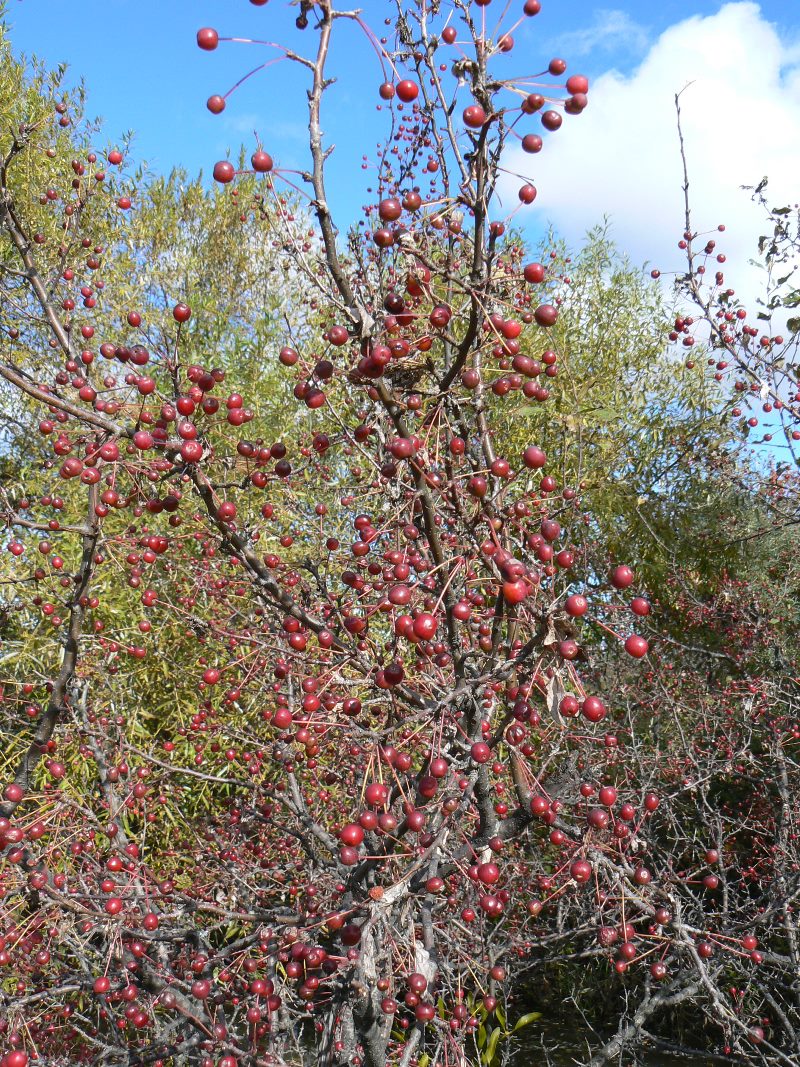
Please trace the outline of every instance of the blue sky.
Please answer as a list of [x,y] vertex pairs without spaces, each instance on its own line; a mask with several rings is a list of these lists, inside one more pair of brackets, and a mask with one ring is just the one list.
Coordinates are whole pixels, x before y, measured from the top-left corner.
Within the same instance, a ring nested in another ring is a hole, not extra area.
[[[503,164],[535,180],[540,196],[523,218],[533,239],[550,223],[565,238],[578,243],[587,229],[607,216],[618,244],[638,263],[648,262],[666,272],[682,268],[676,245],[684,227],[673,98],[684,86],[683,109],[695,229],[710,230],[727,225],[717,247],[727,255],[726,277],[752,310],[763,279],[749,263],[764,222],[741,188],[769,175],[773,203],[800,201],[800,4],[779,0],[662,0],[657,4],[615,0],[606,8],[588,0],[543,0],[541,13],[516,30],[514,52],[502,59],[510,75],[536,73],[555,55],[568,60],[568,71],[591,77],[590,106],[580,117],[571,118],[536,158],[510,152]],[[245,145],[249,156],[258,137],[282,168],[305,166],[305,72],[283,61],[250,78],[230,99],[223,115],[213,117],[204,106],[208,95],[225,92],[250,69],[275,54],[269,48],[224,43],[212,54],[198,50],[194,36],[200,26],[213,26],[222,35],[274,40],[301,51],[313,46],[313,35],[300,33],[294,25],[298,7],[276,0],[259,7],[242,0],[90,0],[78,6],[63,0],[6,0],[5,17],[15,51],[37,55],[51,65],[68,62],[72,78],[86,80],[89,114],[105,119],[105,147],[115,144],[124,131],[135,130],[135,157],[164,172],[177,165],[209,174],[214,162]],[[328,191],[339,225],[348,226],[369,199],[371,169],[362,169],[362,156],[372,157],[386,124],[376,108],[382,75],[376,55],[356,28],[344,24],[333,48],[329,69],[338,82],[326,97],[322,120],[328,142],[337,145],[329,166]],[[388,0],[365,0],[363,15],[378,36],[394,5]],[[515,204],[518,177],[501,194]],[[488,12],[500,14],[505,0],[494,0]],[[512,13],[523,0],[511,0]]]
[[[287,166],[300,163],[303,157],[302,76],[284,61],[255,76],[232,97],[224,114],[216,117],[206,112],[205,101],[212,92],[224,92],[245,72],[272,54],[265,48],[228,44],[209,54],[196,48],[195,31],[204,24],[217,28],[221,34],[274,39],[299,48],[312,41],[292,26],[298,7],[276,0],[259,7],[240,0],[90,0],[78,6],[63,0],[8,0],[6,16],[16,50],[37,54],[51,64],[66,61],[75,77],[83,76],[89,89],[89,112],[103,116],[110,141],[124,130],[134,129],[138,153],[161,171],[180,163],[192,172],[205,168],[243,142],[252,146],[254,128],[268,149]],[[544,0],[540,15],[526,21],[517,33],[517,44],[507,63],[520,71],[541,69],[553,55],[564,55],[572,72],[582,72],[594,78],[612,69],[629,76],[665,30],[691,15],[712,16],[723,6],[712,0],[663,0],[658,4],[622,2],[605,9],[588,0]],[[332,184],[345,192],[349,212],[356,210],[368,181],[360,166],[360,155],[372,152],[381,127],[375,90],[382,79],[377,59],[361,35],[346,27],[330,63],[339,80],[329,99],[324,125],[337,146]],[[759,7],[764,18],[774,21],[785,39],[798,39],[800,9],[781,0],[763,0]],[[362,6],[369,24],[380,34],[382,20],[394,7],[388,0],[369,0]],[[501,0],[489,10],[502,10]]]
[[[515,50],[501,60],[512,74],[540,71],[556,54],[568,60],[568,73],[584,73],[592,79],[588,111],[568,121],[539,156],[509,161],[509,169],[525,170],[540,188],[536,204],[525,214],[533,233],[551,223],[571,241],[608,214],[618,243],[639,262],[647,260],[665,271],[679,266],[675,245],[683,227],[672,95],[690,82],[683,106],[696,226],[704,230],[726,223],[725,248],[737,285],[750,292],[755,277],[747,265],[762,223],[739,188],[769,174],[776,200],[800,199],[800,5],[782,0],[662,0],[658,5],[619,0],[604,8],[587,0],[543,0],[541,13],[515,31]],[[220,34],[276,40],[299,50],[313,46],[313,37],[294,28],[297,7],[278,0],[259,6],[240,0],[91,0],[77,6],[64,0],[7,0],[6,16],[15,50],[38,55],[50,64],[67,61],[74,77],[84,77],[89,93],[89,114],[103,116],[108,143],[115,143],[122,131],[135,130],[135,153],[160,171],[182,164],[191,174],[245,145],[250,153],[257,135],[282,167],[305,166],[304,130],[306,73],[285,60],[252,77],[231,97],[223,115],[213,117],[204,106],[208,95],[225,92],[247,71],[275,53],[252,45],[223,44],[211,54],[197,48],[194,37],[199,26],[214,26]],[[330,70],[339,80],[326,99],[322,120],[328,140],[337,146],[329,167],[329,195],[342,223],[349,224],[368,200],[371,170],[362,170],[362,156],[372,157],[385,124],[376,109],[381,72],[377,58],[360,32],[345,24],[331,55]],[[378,34],[394,5],[388,0],[368,0],[361,6],[367,21]],[[494,0],[489,12],[502,12],[505,0]],[[507,197],[516,202],[517,178]],[[512,13],[522,0],[511,0]]]

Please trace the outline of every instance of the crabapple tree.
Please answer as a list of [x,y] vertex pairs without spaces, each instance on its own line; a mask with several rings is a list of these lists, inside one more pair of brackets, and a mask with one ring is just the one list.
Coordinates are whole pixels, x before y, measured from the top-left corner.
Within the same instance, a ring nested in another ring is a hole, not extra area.
[[[532,161],[587,108],[588,80],[555,57],[529,75],[515,75],[516,42],[542,4],[401,3],[382,38],[356,12],[301,0],[291,42],[282,45],[201,27],[199,49],[251,46],[297,68],[307,80],[308,159],[300,175],[282,166],[280,145],[257,144],[243,160],[214,162],[215,209],[245,228],[257,219],[273,236],[262,273],[236,259],[242,287],[299,286],[303,302],[282,308],[282,337],[262,333],[257,353],[226,370],[215,357],[232,322],[201,279],[169,267],[171,247],[198,234],[191,204],[164,252],[157,284],[116,231],[137,207],[123,151],[90,147],[96,131],[73,132],[79,102],[36,82],[16,101],[0,159],[4,345],[0,373],[20,452],[32,431],[39,442],[6,490],[8,580],[4,616],[14,676],[4,690],[0,966],[5,970],[2,1067],[44,1063],[439,1066],[509,1061],[514,1028],[530,1022],[512,999],[514,972],[598,974],[613,993],[614,1032],[593,1034],[592,1064],[610,1061],[646,1040],[717,1043],[746,1062],[797,1065],[797,712],[796,683],[785,665],[770,678],[751,669],[772,621],[749,628],[741,593],[726,618],[731,672],[721,681],[658,642],[658,614],[636,577],[636,545],[610,559],[589,540],[579,485],[564,481],[536,434],[564,377],[556,332],[565,298],[563,277],[529,255],[514,228],[538,197],[533,175],[517,175],[512,206],[497,196],[506,144],[519,139]],[[359,31],[376,73],[367,84],[387,126],[362,227],[341,228],[326,183],[330,151],[322,121],[334,86],[330,42],[346,27]],[[297,411],[265,421],[249,394],[277,372]],[[504,404],[536,411],[524,442],[500,432]],[[207,106],[216,115],[236,101],[214,93]],[[672,1029],[691,1010],[704,1023]]]

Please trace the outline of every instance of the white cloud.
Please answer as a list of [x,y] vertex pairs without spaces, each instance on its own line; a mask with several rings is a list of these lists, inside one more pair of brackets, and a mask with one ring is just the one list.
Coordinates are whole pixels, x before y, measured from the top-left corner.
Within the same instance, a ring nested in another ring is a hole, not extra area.
[[648,35],[646,29],[634,21],[627,12],[617,9],[602,9],[595,12],[594,22],[585,28],[563,34],[556,39],[555,44],[557,49],[573,59],[587,55],[598,49],[613,49],[623,47],[629,53],[638,53],[644,51],[648,43]]
[[[714,16],[692,17],[670,27],[653,44],[639,67],[629,77],[612,70],[593,80],[588,109],[580,116],[568,117],[557,135],[547,137],[542,154],[528,157],[519,149],[509,150],[503,163],[509,170],[530,175],[537,186],[536,219],[541,225],[550,220],[561,235],[575,241],[604,215],[609,215],[617,243],[639,261],[647,261],[665,271],[682,269],[677,243],[684,229],[681,167],[673,96],[691,82],[682,97],[682,121],[688,161],[693,228],[706,232],[724,222],[728,232],[717,235],[718,250],[727,254],[726,279],[749,304],[758,291],[758,274],[746,261],[755,256],[758,236],[765,231],[762,212],[739,187],[756,184],[768,175],[770,204],[793,203],[800,199],[800,53],[796,43],[784,41],[753,2],[726,3]],[[505,203],[515,203],[518,179],[508,179],[503,190]]]

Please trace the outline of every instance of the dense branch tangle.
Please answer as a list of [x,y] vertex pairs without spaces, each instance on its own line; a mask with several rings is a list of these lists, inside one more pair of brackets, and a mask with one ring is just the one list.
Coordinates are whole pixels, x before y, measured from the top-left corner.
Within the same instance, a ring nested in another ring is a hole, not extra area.
[[[613,1041],[599,1043],[601,1060],[637,1043],[659,1013],[703,992],[709,1016],[725,1006],[725,1037],[751,1058],[789,1063],[797,999],[781,998],[770,1040],[733,1009],[703,946],[715,946],[743,970],[753,964],[749,885],[728,887],[717,935],[708,934],[692,875],[694,801],[744,760],[751,738],[726,734],[726,759],[693,765],[691,744],[655,770],[635,745],[644,712],[605,706],[575,624],[586,612],[570,543],[582,524],[576,488],[560,485],[535,441],[520,455],[504,457],[492,419],[506,395],[544,404],[559,359],[545,331],[557,321],[560,279],[529,262],[496,195],[503,145],[538,114],[547,133],[585,106],[587,81],[554,59],[543,74],[513,84],[501,76],[518,25],[481,6],[399,6],[393,42],[367,34],[386,72],[379,99],[391,106],[399,151],[381,153],[367,228],[343,243],[326,186],[325,110],[331,40],[344,21],[363,27],[359,13],[301,1],[297,22],[299,45],[279,52],[308,72],[309,167],[301,176],[318,233],[311,241],[287,221],[282,252],[309,286],[310,314],[276,358],[295,376],[294,395],[310,411],[311,427],[288,444],[243,435],[254,414],[236,391],[222,396],[225,369],[189,359],[202,326],[184,301],[167,308],[82,314],[39,281],[59,263],[63,281],[79,286],[95,217],[87,207],[55,250],[34,232],[6,179],[26,153],[43,150],[34,138],[7,160],[1,221],[30,297],[0,371],[54,454],[35,473],[50,483],[36,502],[16,492],[6,514],[20,568],[11,607],[22,647],[46,618],[53,653],[15,685],[7,732],[3,953],[37,962],[28,977],[50,1014],[67,1009],[64,1028],[24,1032],[26,983],[9,1006],[15,1050],[37,1044],[74,1062],[272,1064],[307,1058],[322,1065],[463,1064],[481,1029],[509,1037],[497,1011],[514,961],[540,965],[533,943],[556,944],[570,960],[613,956],[617,976],[638,962],[640,1005]],[[620,634],[603,619],[644,620],[651,608],[622,598],[635,576],[626,565],[595,572],[599,654],[615,659]],[[790,752],[795,699],[757,685],[769,723],[768,783],[785,797],[796,772]],[[251,166],[265,181],[236,211],[288,216],[284,185],[296,181],[259,147]],[[676,846],[661,855],[654,784],[673,792]],[[796,933],[789,916],[771,964],[796,967]],[[617,799],[590,784],[614,776],[631,807],[610,820]],[[617,764],[621,728],[635,746],[630,764]],[[222,187],[236,179],[234,164],[222,160],[213,170]],[[534,201],[535,187],[520,177],[519,211]],[[632,633],[624,649],[640,660],[648,641]],[[779,841],[789,854],[791,812],[783,810]],[[30,316],[53,344],[36,350]],[[203,28],[197,41],[212,52],[220,35]],[[788,908],[794,884],[782,881],[777,908]],[[727,842],[741,832],[734,816],[725,816]],[[682,717],[675,714],[670,741],[681,741]],[[643,864],[643,850],[661,860],[656,873]],[[675,984],[652,994],[674,965]],[[522,146],[537,152],[540,135],[526,134]],[[80,163],[66,187],[81,193]],[[584,947],[599,925],[599,948]]]

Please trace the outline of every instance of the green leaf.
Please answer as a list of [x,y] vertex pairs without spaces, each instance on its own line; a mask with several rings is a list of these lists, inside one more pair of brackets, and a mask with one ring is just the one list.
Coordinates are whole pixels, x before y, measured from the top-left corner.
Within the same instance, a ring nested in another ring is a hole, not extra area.
[[418,1067],[428,1067],[428,1064],[431,1062],[430,1057],[428,1054],[423,1053],[422,1055],[417,1058]]
[[512,1033],[514,1033],[533,1022],[537,1021],[542,1017],[542,1013],[538,1012],[531,1012],[522,1016],[515,1022]]
[[482,1063],[487,1067],[492,1067],[497,1052],[497,1048],[501,1037],[504,1031],[499,1027],[492,1029],[486,1049],[482,1056]]
[[587,420],[599,423],[608,422],[612,421],[620,417],[620,413],[615,409],[607,407],[602,407],[581,412]]
[[568,430],[573,433],[577,431],[580,425],[580,420],[578,416],[569,413],[561,417]]
[[505,1028],[506,1024],[506,1017],[498,1003],[495,1009],[495,1016],[499,1023],[501,1027]]

